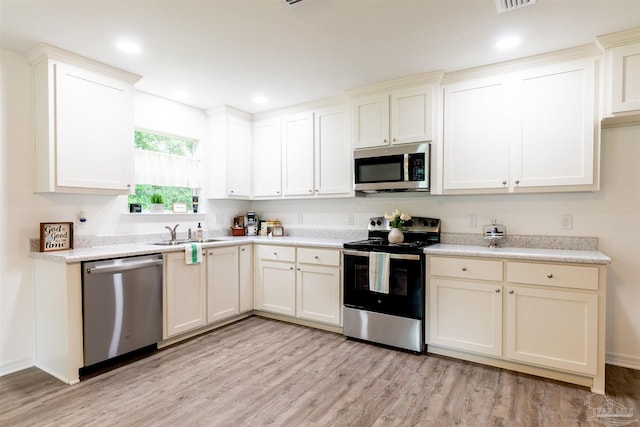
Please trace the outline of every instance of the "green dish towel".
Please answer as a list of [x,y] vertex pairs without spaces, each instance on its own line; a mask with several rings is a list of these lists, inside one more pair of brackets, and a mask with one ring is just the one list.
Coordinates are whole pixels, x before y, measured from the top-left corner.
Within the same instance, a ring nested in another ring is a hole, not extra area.
[[197,243],[192,243],[188,244],[185,244],[185,264],[198,264],[202,262],[203,258],[202,253],[202,249],[201,244]]

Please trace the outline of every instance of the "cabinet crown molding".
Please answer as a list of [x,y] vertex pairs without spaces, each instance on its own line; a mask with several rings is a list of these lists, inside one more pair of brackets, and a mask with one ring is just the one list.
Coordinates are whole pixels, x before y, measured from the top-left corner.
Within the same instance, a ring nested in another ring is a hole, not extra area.
[[90,59],[74,53],[45,43],[41,43],[25,55],[26,58],[33,66],[45,60],[51,60],[63,62],[73,65],[80,66],[87,69],[107,75],[111,77],[133,85],[140,80],[142,76],[117,68],[101,62]]
[[611,48],[628,44],[631,44],[640,42],[640,28],[635,28],[624,31],[602,35],[597,37],[597,41],[600,47],[603,49]]
[[376,93],[422,84],[440,84],[445,74],[444,71],[432,71],[434,72],[425,73],[393,80],[383,82],[360,88],[351,89],[344,92],[347,97],[353,98]]
[[549,65],[574,60],[589,58],[601,58],[601,51],[595,43],[574,47],[560,50],[503,62],[481,66],[449,73],[446,74],[443,80],[444,84],[466,79],[470,78],[490,76],[499,73],[505,73],[523,70],[533,67]]

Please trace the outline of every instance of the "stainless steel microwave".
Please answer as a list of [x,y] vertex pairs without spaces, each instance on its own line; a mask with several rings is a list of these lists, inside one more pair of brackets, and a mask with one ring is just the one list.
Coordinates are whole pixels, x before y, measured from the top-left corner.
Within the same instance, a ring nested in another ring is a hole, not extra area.
[[384,191],[423,191],[428,192],[430,188],[430,143],[420,143],[359,150],[354,151],[354,190],[369,193]]

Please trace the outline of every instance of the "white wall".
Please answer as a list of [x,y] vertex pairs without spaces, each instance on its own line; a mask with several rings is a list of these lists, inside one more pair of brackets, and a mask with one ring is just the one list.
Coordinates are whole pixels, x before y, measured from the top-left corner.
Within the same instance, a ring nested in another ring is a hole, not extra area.
[[[608,362],[640,369],[640,317],[637,313],[640,306],[640,126],[603,130],[601,178],[601,191],[593,193],[536,194],[461,196],[388,195],[362,198],[301,201],[269,201],[253,202],[252,207],[260,217],[279,218],[285,227],[295,227],[364,228],[368,218],[398,208],[412,215],[442,218],[442,232],[481,234],[483,225],[489,224],[493,217],[506,226],[508,234],[587,236],[597,236],[600,250],[613,259],[608,271],[607,338]],[[573,230],[560,230],[562,214],[573,215]],[[469,215],[477,215],[477,227],[469,228]],[[354,226],[349,225],[350,216],[353,216]],[[299,223],[300,214],[303,222]]]

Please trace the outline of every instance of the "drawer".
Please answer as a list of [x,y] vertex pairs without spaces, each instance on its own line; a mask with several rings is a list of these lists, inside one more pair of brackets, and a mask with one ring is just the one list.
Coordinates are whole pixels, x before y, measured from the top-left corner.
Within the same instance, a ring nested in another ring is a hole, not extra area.
[[480,280],[502,281],[503,273],[503,265],[502,261],[487,260],[481,259],[458,258],[442,257],[430,257],[430,265],[427,274],[434,276],[441,276]]
[[338,250],[306,248],[297,248],[297,259],[299,263],[314,264],[332,266],[340,266],[341,252]]
[[592,266],[580,266],[553,264],[514,262],[507,262],[507,281],[511,283],[517,283],[548,286],[593,290],[598,290],[599,268]]
[[282,261],[295,262],[295,247],[286,246],[266,245],[260,245],[258,248],[258,253],[259,259]]

